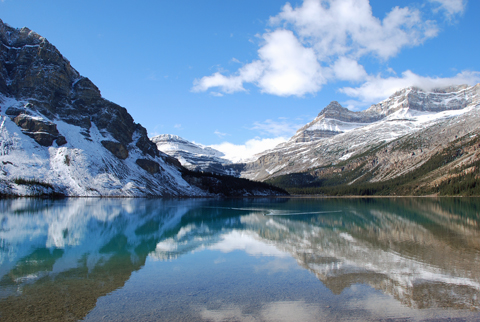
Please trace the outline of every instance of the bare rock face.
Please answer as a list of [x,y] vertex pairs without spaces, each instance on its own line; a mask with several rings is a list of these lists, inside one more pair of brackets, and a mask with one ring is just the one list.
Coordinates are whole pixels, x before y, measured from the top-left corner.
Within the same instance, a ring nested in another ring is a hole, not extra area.
[[332,101],[329,105],[324,108],[313,121],[300,128],[290,140],[290,141],[295,143],[316,141],[320,139],[329,138],[339,134],[344,133],[346,129],[353,127],[357,127],[378,121],[384,118],[386,116],[374,111],[368,111],[354,112],[343,107],[336,101]]
[[318,117],[325,116],[323,117],[341,121],[346,122],[367,123],[371,123],[379,120],[384,117],[375,113],[367,112],[355,112],[351,111],[346,108],[341,106],[337,101],[332,101],[329,105],[324,108],[318,115]]
[[101,141],[101,144],[114,155],[119,159],[123,160],[129,157],[129,153],[126,147],[120,143],[111,141],[104,140],[106,141]]
[[22,128],[23,133],[33,138],[38,143],[43,146],[51,146],[56,139],[58,147],[67,143],[65,137],[59,134],[56,124],[39,119],[31,118],[33,117],[23,114],[19,114],[21,115],[16,116],[13,120],[18,126]]
[[459,110],[472,105],[480,104],[479,92],[480,86],[457,85],[445,88],[435,89],[429,92],[413,87],[406,88],[396,92],[387,99],[377,104],[374,104],[364,112],[375,113],[387,116],[392,114],[404,108],[408,108],[412,110],[427,112],[440,112],[450,110]]
[[140,167],[151,174],[154,174],[159,172],[160,170],[160,165],[156,162],[151,160],[145,159],[137,159],[136,162]]

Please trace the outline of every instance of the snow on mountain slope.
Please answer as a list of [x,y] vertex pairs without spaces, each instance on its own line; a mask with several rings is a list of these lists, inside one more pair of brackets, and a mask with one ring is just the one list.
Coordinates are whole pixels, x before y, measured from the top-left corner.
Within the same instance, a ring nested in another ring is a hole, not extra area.
[[[156,143],[158,149],[166,153],[173,151],[182,151],[187,152],[193,154],[204,155],[206,156],[220,158],[224,156],[223,153],[210,147],[208,147],[188,141],[180,137],[175,135],[163,134],[151,138],[152,142]],[[224,163],[229,163],[229,161],[224,159],[219,159]]]
[[[129,147],[128,155],[124,160],[120,159],[114,155],[101,144],[102,140],[113,139],[108,133],[101,133],[93,121],[89,130],[90,136],[88,140],[81,134],[83,128],[55,119],[57,129],[64,137],[67,143],[61,146],[55,143],[48,147],[43,146],[32,139],[4,112],[11,107],[22,106],[26,102],[19,102],[12,99],[3,99],[0,111],[0,131],[1,141],[0,150],[2,194],[25,195],[48,193],[53,191],[72,196],[132,196],[155,195],[200,195],[205,194],[186,183],[174,165],[166,163],[160,156],[146,159],[144,153],[132,143]],[[137,160],[148,160],[161,165],[162,170],[152,174],[137,164]],[[19,178],[38,181],[46,185],[14,184],[13,180]],[[40,116],[32,110],[25,108],[25,112],[36,115],[35,119],[50,122],[50,120]]]
[[218,150],[188,141],[178,136],[174,135],[165,134],[163,135],[159,135],[151,138],[151,141],[156,144],[159,150],[179,160],[182,165],[188,169],[196,171],[203,171],[234,176],[238,176],[237,171],[231,166],[232,162],[224,158],[224,154]]
[[[337,102],[333,102],[328,106],[310,123],[300,129],[290,140],[263,154],[254,162],[247,163],[242,172],[241,177],[257,180],[264,180],[271,177],[291,173],[301,172],[311,169],[333,165],[359,155],[383,143],[392,142],[408,135],[412,135],[428,128],[438,126],[439,135],[429,138],[432,148],[441,146],[455,139],[459,136],[476,130],[480,121],[478,114],[480,107],[480,83],[475,86],[468,86],[462,85],[428,93],[416,88],[407,88],[396,93],[386,100],[361,112],[352,112],[340,106]],[[457,133],[447,137],[442,134],[442,129],[444,133]]]

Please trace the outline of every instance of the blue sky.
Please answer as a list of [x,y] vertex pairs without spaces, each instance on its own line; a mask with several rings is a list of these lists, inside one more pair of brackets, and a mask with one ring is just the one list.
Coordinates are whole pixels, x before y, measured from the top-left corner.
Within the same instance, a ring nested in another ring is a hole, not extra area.
[[426,89],[458,83],[476,83],[480,81],[479,64],[480,0],[397,0],[307,0],[303,1],[253,0],[104,1],[0,0],[0,19],[15,28],[28,27],[45,37],[56,46],[78,71],[96,84],[105,98],[126,107],[136,121],[146,127],[149,134],[175,134],[191,141],[216,147],[228,154],[245,156],[269,147],[290,137],[301,126],[312,120],[330,101],[336,100],[353,110],[362,110],[407,86],[418,86]]

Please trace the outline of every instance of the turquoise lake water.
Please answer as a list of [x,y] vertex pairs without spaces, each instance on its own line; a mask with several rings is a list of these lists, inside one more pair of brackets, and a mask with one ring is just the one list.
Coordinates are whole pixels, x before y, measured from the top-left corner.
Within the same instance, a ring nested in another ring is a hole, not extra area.
[[0,201],[0,321],[352,321],[480,321],[480,198],[313,199],[246,199],[224,200],[200,199],[97,199],[81,198],[58,200],[16,199]]

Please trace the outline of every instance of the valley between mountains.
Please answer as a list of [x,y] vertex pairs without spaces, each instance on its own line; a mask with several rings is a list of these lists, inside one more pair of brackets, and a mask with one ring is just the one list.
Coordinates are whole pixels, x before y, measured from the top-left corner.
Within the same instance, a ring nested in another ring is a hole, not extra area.
[[400,90],[389,98],[361,112],[352,112],[334,101],[320,111],[316,118],[298,130],[290,140],[239,164],[227,160],[221,152],[168,134],[148,138],[146,129],[135,122],[126,109],[103,98],[98,88],[87,78],[79,74],[48,40],[27,28],[15,29],[0,21],[0,196],[103,196],[158,197],[267,196],[293,194],[348,195],[480,195],[480,86],[459,85],[427,92],[413,87]]

